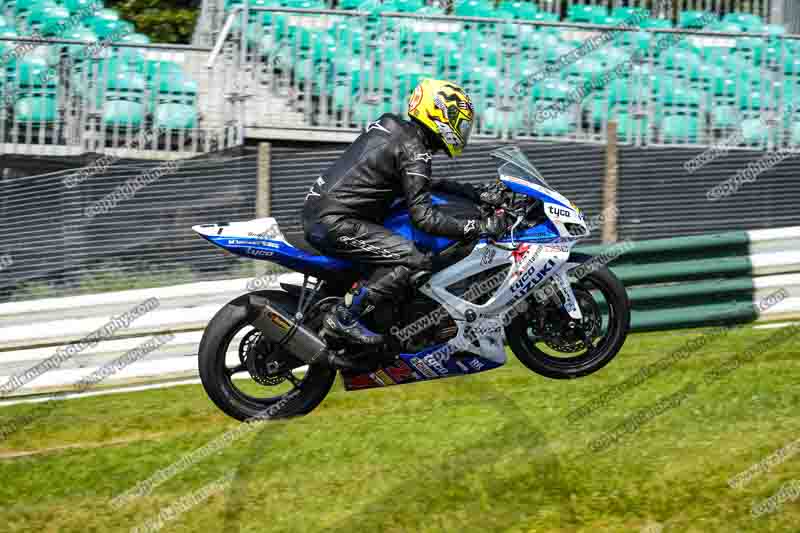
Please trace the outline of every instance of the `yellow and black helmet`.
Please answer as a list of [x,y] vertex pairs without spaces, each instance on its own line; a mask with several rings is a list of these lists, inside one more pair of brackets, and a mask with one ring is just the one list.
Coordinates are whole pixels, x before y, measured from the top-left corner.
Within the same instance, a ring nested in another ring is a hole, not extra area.
[[439,138],[451,157],[460,155],[467,144],[475,117],[473,105],[469,97],[462,88],[455,84],[445,80],[423,79],[414,90],[409,100],[408,114],[413,119],[417,121]]

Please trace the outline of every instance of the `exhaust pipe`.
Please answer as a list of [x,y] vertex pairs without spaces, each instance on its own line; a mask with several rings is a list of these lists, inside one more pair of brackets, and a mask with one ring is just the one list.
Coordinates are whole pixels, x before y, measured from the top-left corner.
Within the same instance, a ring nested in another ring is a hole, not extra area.
[[255,327],[268,339],[275,342],[282,341],[282,345],[293,355],[307,364],[323,363],[331,365],[336,355],[329,354],[327,344],[312,331],[300,324],[296,323],[292,317],[280,309],[272,305],[266,297],[251,295],[250,300],[251,313],[257,315],[249,322]]

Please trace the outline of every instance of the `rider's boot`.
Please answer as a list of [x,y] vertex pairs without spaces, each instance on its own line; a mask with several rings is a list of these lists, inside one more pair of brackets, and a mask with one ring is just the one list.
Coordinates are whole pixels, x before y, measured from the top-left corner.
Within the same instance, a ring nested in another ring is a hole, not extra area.
[[359,320],[374,308],[374,304],[369,302],[369,290],[361,284],[356,283],[346,295],[344,302],[339,304],[329,311],[324,320],[324,333],[347,340],[354,343],[370,346],[381,345],[385,338],[369,329]]

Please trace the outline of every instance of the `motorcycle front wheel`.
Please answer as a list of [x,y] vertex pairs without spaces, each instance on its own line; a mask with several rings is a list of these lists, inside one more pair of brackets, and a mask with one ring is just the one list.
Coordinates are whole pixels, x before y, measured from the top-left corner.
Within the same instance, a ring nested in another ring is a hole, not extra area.
[[565,317],[559,301],[550,300],[544,303],[532,301],[526,312],[516,316],[505,329],[506,338],[509,346],[517,358],[529,369],[543,376],[554,379],[574,379],[594,373],[606,366],[617,354],[624,344],[628,332],[630,320],[630,305],[624,285],[608,268],[602,267],[571,283],[584,319],[578,324]]

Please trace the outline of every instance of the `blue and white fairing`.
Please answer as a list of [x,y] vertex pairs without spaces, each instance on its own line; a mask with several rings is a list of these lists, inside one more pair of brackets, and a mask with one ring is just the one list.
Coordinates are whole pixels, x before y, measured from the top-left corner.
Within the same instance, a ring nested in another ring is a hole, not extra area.
[[[582,213],[573,203],[550,187],[518,148],[508,147],[492,152],[491,156],[497,159],[499,179],[513,192],[536,198],[542,202],[546,219],[534,227],[521,229],[527,215],[517,213],[513,228],[505,238],[496,243],[480,240],[467,257],[437,272],[419,290],[444,307],[459,328],[456,336],[440,347],[431,347],[416,354],[402,354],[402,360],[418,373],[422,372],[420,362],[433,369],[425,378],[442,377],[483,370],[505,363],[505,324],[519,306],[537,295],[558,294],[559,304],[570,317],[577,321],[583,319],[567,273],[575,264],[569,261],[572,246],[589,232]],[[322,277],[325,272],[360,268],[348,261],[298,249],[286,240],[272,217],[252,221],[194,226],[194,230],[208,240],[232,253],[255,259],[272,261],[299,272]],[[431,236],[414,228],[405,207],[396,205],[385,222],[387,228],[412,240],[422,249],[437,253],[451,244],[451,239]],[[491,269],[496,272],[475,285],[489,297],[478,304],[448,289]],[[435,203],[445,202],[444,198],[436,198]],[[458,362],[449,354],[459,354]]]
[[295,247],[288,243],[274,218],[269,217],[242,222],[196,225],[191,229],[212,243],[234,254],[254,259],[271,261],[302,273],[314,271],[353,269],[352,263],[346,260],[318,254],[312,254]]
[[547,220],[533,228],[529,228],[513,235],[503,241],[540,242],[559,242],[563,240],[574,240],[588,236],[589,232],[583,213],[570,201],[551,187],[517,147],[511,146],[494,151],[490,155],[498,160],[498,176],[502,183],[513,192],[536,198],[541,201]]

